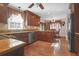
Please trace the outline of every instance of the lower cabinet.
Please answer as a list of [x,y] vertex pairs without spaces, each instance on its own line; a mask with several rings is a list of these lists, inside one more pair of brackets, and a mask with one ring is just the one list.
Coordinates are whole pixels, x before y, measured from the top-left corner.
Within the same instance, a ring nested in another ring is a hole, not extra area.
[[25,42],[29,44],[35,42],[35,32],[29,32],[25,33],[17,33],[12,35],[16,36],[17,39]]
[[75,35],[75,51],[78,56],[79,56],[79,36],[77,35]]
[[53,41],[53,35],[54,37],[53,32],[49,31],[39,31],[37,32],[36,32],[35,36],[37,40],[39,40],[52,43]]
[[28,43],[28,33],[16,33],[14,34],[13,34],[16,38],[17,39],[25,42]]

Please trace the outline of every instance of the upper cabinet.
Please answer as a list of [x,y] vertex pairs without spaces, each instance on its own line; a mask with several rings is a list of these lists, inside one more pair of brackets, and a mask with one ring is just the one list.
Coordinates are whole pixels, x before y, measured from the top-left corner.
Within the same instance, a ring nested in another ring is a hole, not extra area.
[[8,8],[6,7],[1,7],[0,10],[0,23],[7,23],[8,12]]
[[74,6],[74,8],[75,14],[79,14],[79,3],[75,3]]
[[[73,10],[73,13],[71,15],[72,22],[72,26],[75,28],[71,30],[75,31],[74,32],[74,34],[70,33],[73,34],[71,35],[75,37],[71,37],[74,39],[74,45],[72,46],[75,46],[75,51],[78,56],[79,56],[79,3],[75,3],[71,5],[73,6],[71,7],[75,8],[70,10]],[[72,42],[73,42],[73,41],[72,40]]]
[[79,3],[75,3],[73,4],[74,3],[70,4],[71,15],[71,19],[75,19],[71,21],[75,22],[74,23],[74,31],[75,33],[79,33]]
[[8,19],[12,14],[16,15],[20,14],[21,15],[24,20],[25,18],[24,12],[21,12],[17,10],[10,8],[8,8]]
[[25,19],[26,21],[28,26],[39,26],[40,24],[40,17],[37,15],[27,10],[26,12],[25,10],[25,16],[26,14]]
[[22,11],[22,12],[12,8],[5,6],[6,7],[1,7],[0,10],[0,23],[7,23],[8,18],[13,14],[16,15],[20,14],[24,20],[24,25],[27,26],[39,26],[40,24],[40,17],[37,15],[27,10],[28,11]]
[[69,8],[71,12],[71,13],[78,14],[79,14],[79,3],[71,3],[69,7]]
[[25,15],[24,12],[21,12],[19,11],[6,6],[5,7],[1,7],[0,10],[0,23],[7,23],[8,18],[13,14],[16,15],[21,14],[22,18],[25,19]]
[[79,3],[75,3],[73,4],[74,6],[74,11],[73,15],[74,19],[74,29],[75,33],[79,33]]

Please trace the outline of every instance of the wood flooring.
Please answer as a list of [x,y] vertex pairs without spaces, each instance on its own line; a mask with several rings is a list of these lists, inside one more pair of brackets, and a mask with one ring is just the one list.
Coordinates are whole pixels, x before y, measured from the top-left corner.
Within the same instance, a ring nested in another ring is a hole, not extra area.
[[[68,51],[68,46],[67,48],[68,44],[67,46],[68,42],[67,44],[66,38],[60,38],[59,37],[58,42],[53,42],[52,44],[47,42],[41,41],[37,41],[29,45],[24,48],[24,55],[27,56],[75,56],[77,54],[73,53],[72,53]],[[54,44],[53,45],[53,43],[54,43]]]

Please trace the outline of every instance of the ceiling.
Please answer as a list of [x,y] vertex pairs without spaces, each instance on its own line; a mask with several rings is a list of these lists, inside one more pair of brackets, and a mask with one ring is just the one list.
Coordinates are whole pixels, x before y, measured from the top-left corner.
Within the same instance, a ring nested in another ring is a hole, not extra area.
[[18,9],[19,5],[21,7],[20,10],[25,11],[25,10],[29,10],[35,13],[40,16],[41,16],[41,19],[49,19],[59,17],[59,18],[63,17],[64,18],[69,12],[69,3],[42,3],[44,7],[44,9],[43,10],[38,7],[36,6],[38,5],[34,5],[32,8],[28,8],[28,6],[32,3],[11,3],[10,2],[9,7]]

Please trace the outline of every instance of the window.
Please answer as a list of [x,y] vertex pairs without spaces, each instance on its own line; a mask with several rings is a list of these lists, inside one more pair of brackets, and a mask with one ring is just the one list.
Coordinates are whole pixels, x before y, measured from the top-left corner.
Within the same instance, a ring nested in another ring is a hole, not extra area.
[[13,30],[16,29],[23,29],[24,27],[23,28],[24,24],[24,21],[20,14],[16,15],[13,14],[9,17],[8,22],[8,29],[12,30],[11,29]]

